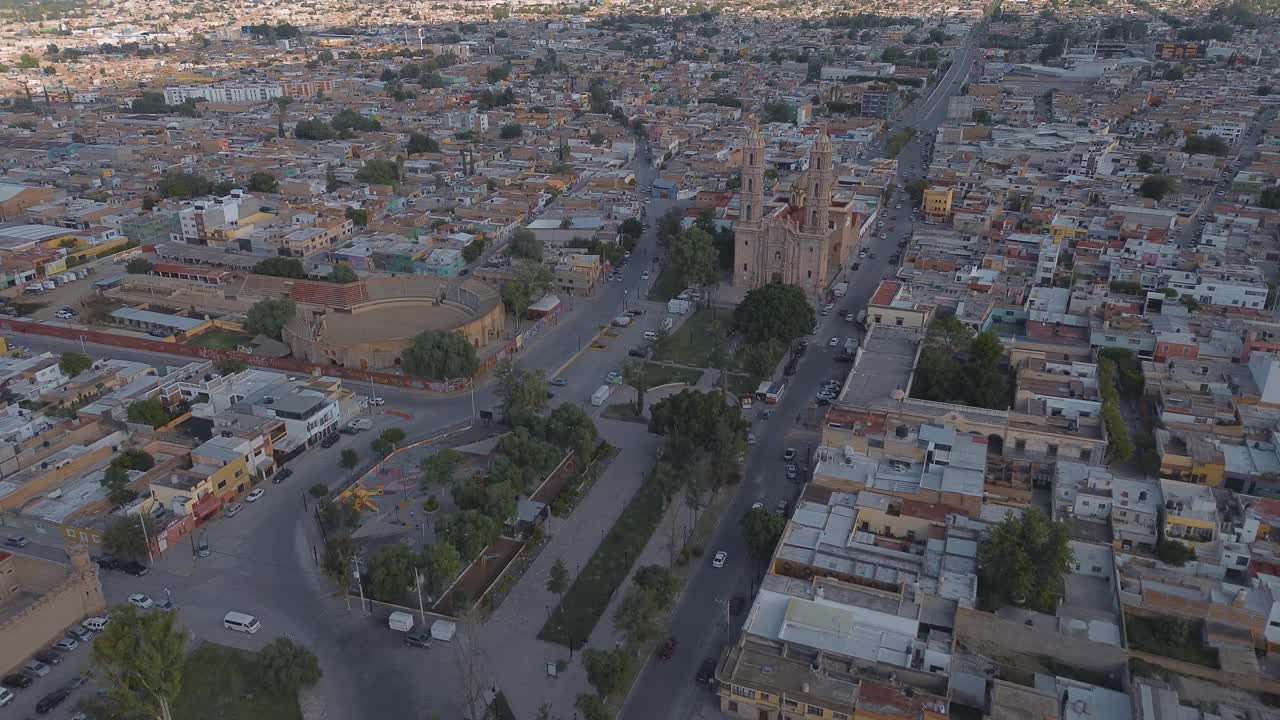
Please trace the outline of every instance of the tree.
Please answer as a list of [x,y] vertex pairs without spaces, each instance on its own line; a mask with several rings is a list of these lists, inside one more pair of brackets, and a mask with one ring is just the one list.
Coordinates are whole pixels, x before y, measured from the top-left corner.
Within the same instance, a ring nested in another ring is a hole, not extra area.
[[912,181],[905,185],[904,189],[910,197],[912,206],[919,206],[922,202],[925,190],[928,188],[928,180],[921,178]]
[[454,474],[465,457],[459,452],[450,448],[444,448],[427,458],[420,463],[421,477],[420,485],[425,489],[432,487],[444,487],[452,484]]
[[149,274],[154,270],[154,265],[147,259],[138,257],[130,260],[126,263],[126,271],[131,274]]
[[796,107],[784,101],[777,101],[766,104],[763,111],[765,123],[790,123],[794,124],[797,120],[798,112]]
[[269,258],[256,263],[251,270],[255,274],[296,279],[302,279],[306,277],[305,267],[299,258],[278,257]]
[[158,396],[132,402],[127,407],[127,420],[131,423],[147,425],[157,428],[169,422],[170,418]]
[[184,199],[206,195],[212,191],[212,183],[206,178],[197,174],[181,172],[183,173],[165,173],[159,180],[157,184],[157,190],[162,197]]
[[615,613],[615,624],[623,631],[630,642],[640,644],[652,641],[657,637],[661,629],[658,623],[659,609],[653,594],[638,587],[633,587],[620,602]]
[[136,560],[149,558],[148,540],[156,537],[151,519],[148,513],[137,513],[113,520],[106,528],[103,534],[103,549],[115,556]]
[[1184,79],[1185,73],[1185,68],[1181,65],[1173,65],[1164,72],[1163,77],[1165,80],[1172,81],[1178,81]]
[[464,247],[462,253],[464,260],[468,263],[473,262],[480,258],[483,253],[486,244],[485,239],[481,236],[477,236]]
[[1063,576],[1072,569],[1073,555],[1068,543],[1070,535],[1066,522],[1050,520],[1039,508],[1033,507],[1021,516],[1010,516],[992,528],[989,538],[979,548],[980,588],[992,610],[1010,604],[1045,612],[1052,612],[1063,583]]
[[359,460],[358,451],[348,448],[340,451],[340,466],[347,470],[353,470],[358,464]]
[[1181,567],[1194,558],[1196,553],[1190,547],[1179,541],[1165,538],[1159,541],[1155,547],[1156,557],[1165,564]]
[[26,53],[22,53],[19,58],[18,67],[22,69],[33,69],[39,66],[39,60],[34,56]]
[[1259,201],[1260,206],[1267,209],[1280,209],[1280,187],[1269,187],[1262,190]]
[[522,124],[515,122],[503,124],[499,132],[500,139],[509,140],[521,137],[523,133]]
[[1189,294],[1183,294],[1180,299],[1182,303],[1186,308],[1189,313],[1194,313],[1199,311],[1201,307],[1201,303],[1193,296]]
[[1194,135],[1187,137],[1184,143],[1184,151],[1189,154],[1207,154],[1221,156],[1226,155],[1230,149],[1229,145],[1221,136],[1211,134],[1206,136]]
[[296,306],[294,302],[286,298],[267,298],[257,302],[249,309],[244,326],[247,331],[254,336],[264,335],[280,340],[282,330],[293,318],[296,312]]
[[708,286],[714,284],[718,276],[719,254],[712,236],[700,227],[694,227],[677,235],[670,244],[671,266],[678,270],[684,285]]
[[575,705],[578,711],[581,711],[583,720],[612,720],[613,714],[609,709],[603,698],[595,694],[580,693],[576,698]]
[[444,516],[439,522],[437,528],[437,536],[456,547],[462,559],[466,562],[474,560],[487,547],[498,538],[500,530],[498,523],[492,518],[476,510],[464,510]]
[[632,217],[625,220],[619,225],[619,231],[623,236],[637,241],[643,233],[643,225],[639,219]]
[[797,286],[772,283],[748,292],[741,303],[734,310],[733,321],[739,332],[743,334],[748,342],[766,342],[772,338],[787,344],[808,333],[815,325],[815,313],[803,291]]
[[344,217],[358,227],[367,227],[369,220],[369,210],[352,207],[347,207],[344,212]]
[[583,652],[583,660],[589,681],[601,696],[607,697],[620,691],[631,668],[632,658],[629,652],[624,649],[602,650],[591,648]]
[[992,117],[989,111],[981,108],[977,108],[972,111],[971,115],[971,119],[975,122],[979,124],[987,125],[992,123]]
[[438,142],[423,133],[411,132],[406,149],[409,155],[413,155],[423,153],[438,153],[440,150]]
[[513,364],[508,364],[507,371],[501,374],[495,393],[503,400],[503,407],[509,423],[515,426],[529,426],[538,418],[546,406],[547,396],[547,385],[543,369],[525,370]]
[[413,587],[415,576],[415,555],[405,544],[395,543],[378,548],[370,557],[366,588],[373,598],[384,601],[393,602],[398,600]]
[[624,362],[622,368],[623,382],[635,390],[636,396],[634,407],[634,412],[637,416],[642,414],[645,406],[645,394],[649,388],[648,373],[648,364],[643,361],[629,359]]
[[385,185],[396,186],[400,181],[400,167],[392,160],[372,159],[365,162],[364,166],[357,171],[356,178],[360,181],[376,185]]
[[73,377],[92,367],[93,361],[88,355],[69,351],[61,354],[59,366],[62,373],[68,377]]
[[507,248],[508,254],[512,256],[540,262],[543,257],[543,244],[530,229],[522,227],[513,232]]
[[1176,187],[1176,182],[1172,177],[1161,174],[1153,174],[1146,177],[1141,185],[1139,189],[1140,194],[1145,197],[1159,202],[1169,193],[1173,191]]
[[415,337],[413,343],[401,353],[402,366],[407,374],[438,380],[455,379],[472,377],[480,367],[475,347],[458,331],[434,330],[421,333]]
[[752,508],[740,519],[740,524],[747,547],[752,557],[759,561],[765,561],[770,558],[781,536],[786,524],[785,518],[769,511],[764,508]]
[[452,544],[442,541],[437,541],[427,550],[425,560],[428,592],[434,597],[439,596],[458,575],[461,571],[463,566],[459,551]]
[[569,587],[570,578],[568,570],[562,558],[557,557],[550,568],[546,584],[546,590],[558,596],[563,603],[563,596]]
[[598,441],[598,432],[594,422],[582,407],[573,403],[565,402],[556,407],[548,417],[543,427],[546,438],[560,448],[573,451],[580,462],[585,463],[591,460]]
[[276,693],[292,695],[301,689],[315,685],[323,677],[318,658],[309,650],[285,637],[278,637],[269,643],[259,652],[257,661],[258,679],[264,688]]
[[112,608],[111,622],[96,638],[90,650],[91,664],[102,680],[110,704],[117,715],[124,717],[153,717],[159,720],[172,720],[172,704],[181,690],[188,632],[177,626],[177,613],[142,612],[129,604]]
[[1152,155],[1146,152],[1139,154],[1136,160],[1136,166],[1139,172],[1149,173],[1154,166],[1154,159]]
[[404,440],[406,436],[403,430],[393,427],[385,430],[375,439],[371,443],[374,450],[381,454],[387,454],[393,451],[398,443]]
[[334,265],[329,278],[331,282],[341,284],[356,282],[359,280],[359,276],[349,263],[338,263]]
[[274,175],[266,172],[254,172],[250,177],[246,187],[252,192],[269,193],[279,193],[279,184]]

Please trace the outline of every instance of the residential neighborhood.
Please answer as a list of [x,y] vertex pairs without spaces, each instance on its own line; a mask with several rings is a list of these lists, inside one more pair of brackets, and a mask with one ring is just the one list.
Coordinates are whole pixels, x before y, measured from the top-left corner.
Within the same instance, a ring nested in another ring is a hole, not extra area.
[[0,5],[0,717],[561,720],[696,718],[875,720],[1261,720],[1280,714],[1280,445],[1280,91],[1279,23],[1269,2],[988,0],[958,3],[340,2],[34,0]]

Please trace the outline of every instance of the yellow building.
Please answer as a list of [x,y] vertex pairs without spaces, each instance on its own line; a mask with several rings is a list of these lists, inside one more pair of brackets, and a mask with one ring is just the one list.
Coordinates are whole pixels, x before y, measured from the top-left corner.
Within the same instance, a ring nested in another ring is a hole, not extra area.
[[928,222],[943,223],[950,219],[953,199],[953,189],[949,187],[937,186],[932,186],[925,189],[923,199],[924,213]]
[[1089,219],[1061,214],[1056,214],[1051,221],[1049,228],[1050,234],[1059,245],[1087,237]]
[[1175,430],[1157,429],[1155,435],[1157,452],[1160,458],[1160,477],[1174,480],[1216,487],[1223,484],[1225,473],[1225,456],[1212,439],[1197,432],[1186,432]]
[[1162,479],[1161,490],[1164,501],[1164,518],[1163,537],[1194,545],[1211,542],[1216,538],[1217,518],[1217,505],[1212,489],[1201,485]]

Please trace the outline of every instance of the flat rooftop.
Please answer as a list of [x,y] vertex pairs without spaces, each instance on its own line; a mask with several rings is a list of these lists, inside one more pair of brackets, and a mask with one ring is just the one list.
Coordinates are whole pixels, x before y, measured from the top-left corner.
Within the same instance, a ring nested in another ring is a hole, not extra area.
[[847,378],[838,399],[839,403],[853,405],[865,405],[881,399],[887,399],[895,389],[907,390],[911,377],[917,349],[922,337],[918,331],[895,326],[875,325],[864,338],[855,363]]

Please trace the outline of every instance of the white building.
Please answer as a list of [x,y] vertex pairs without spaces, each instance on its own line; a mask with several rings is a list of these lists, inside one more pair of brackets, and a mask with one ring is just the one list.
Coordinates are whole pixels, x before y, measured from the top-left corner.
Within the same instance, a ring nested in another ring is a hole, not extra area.
[[306,388],[301,381],[278,383],[258,390],[236,405],[236,409],[258,416],[277,418],[285,423],[286,435],[284,439],[275,443],[275,451],[287,454],[303,446],[309,446],[331,432],[335,432],[342,415],[339,403],[322,392]]
[[284,96],[284,88],[278,84],[236,84],[232,85],[185,85],[166,87],[164,93],[166,105],[178,105],[188,100],[204,99],[211,102],[228,103],[261,102]]

